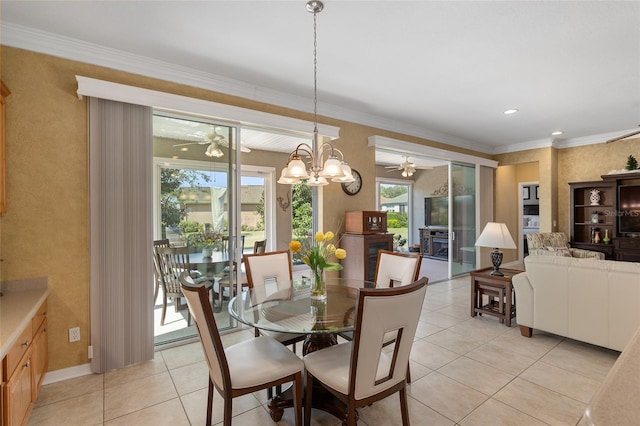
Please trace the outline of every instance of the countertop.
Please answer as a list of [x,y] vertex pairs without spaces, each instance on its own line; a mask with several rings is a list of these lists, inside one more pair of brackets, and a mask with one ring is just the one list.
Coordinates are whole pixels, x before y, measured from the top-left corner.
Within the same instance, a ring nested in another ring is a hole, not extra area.
[[619,426],[630,425],[640,425],[640,327],[625,348],[606,377],[604,382],[586,409],[584,416],[585,424],[592,426],[602,426],[615,425]]
[[0,299],[0,360],[2,360],[12,345],[13,345],[20,334],[27,326],[31,326],[31,320],[38,310],[49,294],[48,284],[46,278],[38,278],[34,279],[4,282],[0,283],[0,289],[3,295]]

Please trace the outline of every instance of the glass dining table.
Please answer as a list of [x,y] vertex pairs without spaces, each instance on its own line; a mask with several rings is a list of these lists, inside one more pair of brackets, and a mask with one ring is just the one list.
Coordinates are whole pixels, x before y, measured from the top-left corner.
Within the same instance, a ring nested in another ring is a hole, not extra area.
[[[359,288],[374,287],[373,283],[361,280],[342,278],[326,278],[327,296],[324,300],[311,299],[311,280],[306,278],[283,282],[267,282],[263,288],[248,289],[230,300],[228,307],[230,315],[241,323],[264,330],[283,333],[307,334],[303,347],[303,355],[338,343],[336,334],[354,330],[356,302]],[[346,406],[327,392],[317,396],[314,388],[313,407],[329,412],[340,418],[344,418]],[[269,403],[270,415],[275,422],[281,419],[284,408],[293,406],[291,388],[276,396]]]

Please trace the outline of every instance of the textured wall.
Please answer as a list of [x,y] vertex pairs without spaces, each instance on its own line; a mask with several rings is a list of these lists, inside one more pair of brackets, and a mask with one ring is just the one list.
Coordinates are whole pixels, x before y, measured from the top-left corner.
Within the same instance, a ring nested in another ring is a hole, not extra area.
[[570,218],[569,206],[570,202],[569,183],[588,181],[601,181],[601,175],[605,175],[612,170],[619,170],[625,168],[628,156],[633,155],[640,163],[640,137],[632,139],[622,140],[608,144],[604,143],[580,147],[558,150],[558,220],[559,230],[570,236],[569,222]]

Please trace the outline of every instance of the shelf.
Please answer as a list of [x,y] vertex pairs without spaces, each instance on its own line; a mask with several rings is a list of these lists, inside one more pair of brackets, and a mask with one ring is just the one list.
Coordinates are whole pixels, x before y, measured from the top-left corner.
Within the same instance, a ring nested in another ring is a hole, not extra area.
[[602,227],[603,226],[612,227],[613,225],[613,223],[601,223],[583,222],[576,222],[575,225],[580,225],[585,226],[589,225],[590,226]]
[[578,208],[596,208],[594,207],[603,208],[613,208],[614,206],[610,204],[597,205],[583,204],[577,204],[573,207]]

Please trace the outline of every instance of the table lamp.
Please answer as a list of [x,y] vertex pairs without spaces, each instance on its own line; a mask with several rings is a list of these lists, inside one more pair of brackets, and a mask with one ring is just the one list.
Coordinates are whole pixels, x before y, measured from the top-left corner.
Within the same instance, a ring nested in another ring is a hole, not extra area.
[[503,253],[499,250],[500,248],[511,249],[515,249],[517,248],[508,230],[507,226],[503,223],[489,222],[485,227],[476,242],[474,246],[494,248],[491,252],[491,258],[494,268],[490,275],[499,276],[505,276],[499,269],[503,258]]

